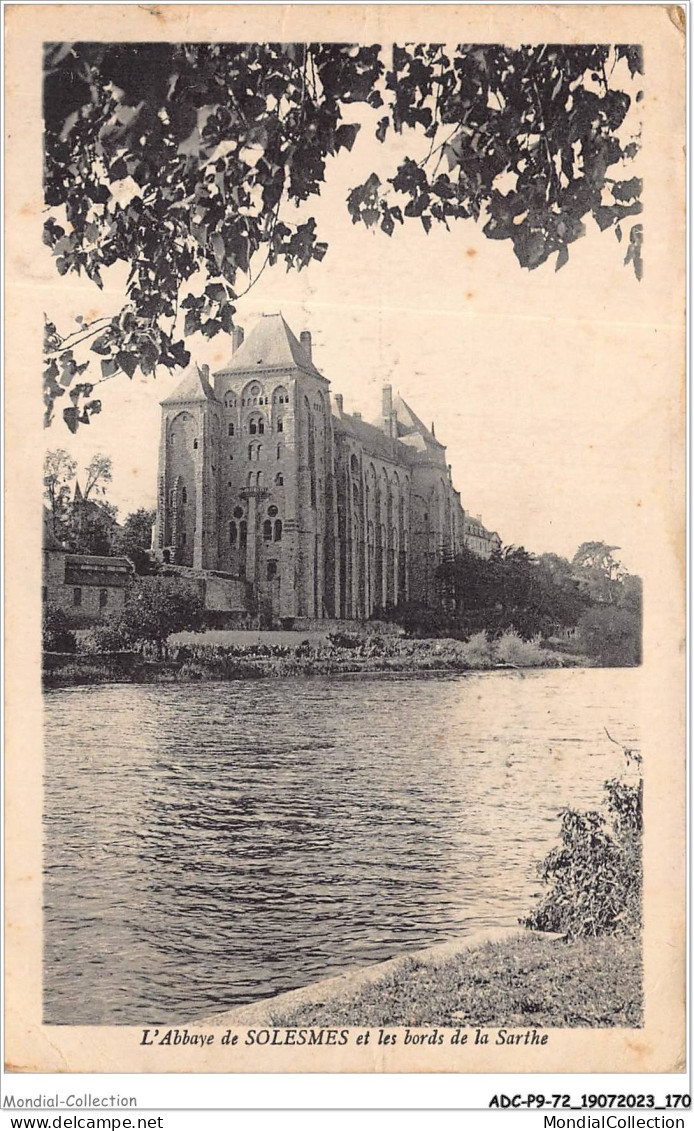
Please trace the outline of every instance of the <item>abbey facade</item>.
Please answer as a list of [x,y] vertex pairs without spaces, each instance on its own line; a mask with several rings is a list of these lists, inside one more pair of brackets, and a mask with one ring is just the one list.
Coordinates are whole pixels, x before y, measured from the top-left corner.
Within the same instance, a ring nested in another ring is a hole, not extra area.
[[155,550],[161,560],[244,580],[249,604],[269,622],[289,618],[325,618],[366,619],[377,609],[405,601],[435,602],[437,564],[467,544],[479,554],[489,554],[501,541],[463,510],[442,445],[403,400],[384,387],[381,416],[373,425],[345,412],[342,401],[313,363],[310,333],[303,332],[298,340],[280,314],[263,316],[245,340],[241,329],[233,330],[233,353],[229,363],[210,378],[207,367],[190,366],[177,390],[162,402],[162,413]]

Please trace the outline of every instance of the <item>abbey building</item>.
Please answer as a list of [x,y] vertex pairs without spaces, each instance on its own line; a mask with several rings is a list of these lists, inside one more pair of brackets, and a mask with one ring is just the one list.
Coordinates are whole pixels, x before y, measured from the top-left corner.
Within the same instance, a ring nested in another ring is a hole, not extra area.
[[280,314],[263,316],[244,341],[243,330],[233,330],[233,357],[211,380],[207,367],[190,366],[177,390],[162,402],[162,412],[155,549],[159,559],[243,581],[248,603],[269,623],[286,618],[368,619],[377,609],[407,601],[435,602],[437,564],[467,544],[476,552],[488,556],[501,540],[464,511],[447,462],[445,448],[402,399],[384,387],[381,416],[372,424],[344,411],[341,395],[331,394],[330,383],[313,364],[310,333],[303,331],[298,340]]

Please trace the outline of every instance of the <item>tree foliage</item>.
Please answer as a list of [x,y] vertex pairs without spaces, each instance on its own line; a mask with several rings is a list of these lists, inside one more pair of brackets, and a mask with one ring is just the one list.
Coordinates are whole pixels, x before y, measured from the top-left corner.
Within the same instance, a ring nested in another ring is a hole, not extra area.
[[42,623],[42,647],[45,652],[68,653],[75,653],[77,645],[76,638],[68,616],[64,609],[52,603],[43,606]]
[[101,453],[96,453],[92,458],[87,466],[85,484],[83,495],[84,501],[88,500],[91,494],[104,496],[108,485],[112,482],[113,472],[113,465],[111,457]]
[[[641,181],[626,168],[638,151],[639,138],[624,125],[635,92],[627,92],[642,69],[640,48],[632,46],[542,45],[515,49],[494,45],[397,45],[387,52],[378,45],[264,43],[260,44],[74,43],[45,46],[45,200],[51,211],[43,230],[59,274],[81,273],[103,288],[103,272],[119,262],[128,265],[126,301],[121,310],[65,331],[46,318],[44,391],[47,423],[52,419],[56,400],[68,394],[62,417],[73,432],[102,408],[94,387],[120,372],[149,374],[189,363],[185,339],[197,331],[209,338],[232,329],[238,298],[269,263],[301,269],[327,253],[313,217],[291,220],[286,205],[299,205],[321,192],[329,158],[353,147],[360,128],[372,126],[380,143],[392,132],[411,131],[411,152],[383,183],[375,172],[350,192],[346,203],[353,221],[390,234],[412,220],[426,229],[458,219],[479,220],[487,237],[510,241],[521,266],[533,270],[556,253],[556,268],[566,263],[570,244],[584,234],[586,217],[623,238],[623,224],[641,213]],[[625,259],[641,274],[641,224],[631,225]],[[77,361],[80,345],[99,357],[101,371],[82,379],[91,361]],[[357,103],[362,122],[352,121]]]
[[618,607],[611,605],[594,605],[585,611],[578,624],[578,633],[581,649],[601,666],[610,667],[635,666],[641,663],[642,649],[642,629],[640,604],[635,607]]
[[152,528],[157,514],[153,509],[141,508],[127,516],[125,520],[115,533],[113,543],[113,549],[115,553],[127,556],[133,563],[138,574],[145,575],[153,572],[154,567],[149,554],[151,544]]
[[[74,552],[104,555],[111,554],[118,509],[105,498],[107,488],[112,479],[112,459],[101,453],[94,454],[84,472],[85,491],[78,490],[77,463],[63,448],[46,452],[44,459],[44,497],[52,516],[53,534]],[[90,494],[102,496],[98,503],[89,498]]]
[[196,586],[175,577],[139,577],[127,590],[124,612],[119,620],[124,640],[153,645],[159,656],[166,655],[167,639],[171,633],[187,630],[194,631],[202,627],[204,619],[204,603]]
[[481,558],[466,548],[451,561],[442,564],[436,572],[443,601],[452,605],[455,617],[472,628],[483,627],[495,634],[514,628],[524,640],[529,640],[540,634],[546,637],[558,629],[576,624],[587,606],[573,577],[560,578],[540,560],[521,547],[510,546],[494,552],[489,559]]
[[46,453],[44,459],[44,497],[52,518],[53,534],[61,538],[69,509],[72,491],[72,484],[75,478],[77,467],[77,463],[65,449],[59,448]]
[[[642,926],[642,868],[643,786],[641,774],[615,778],[604,783],[605,801],[602,809],[585,812],[567,808],[561,811],[560,845],[552,849],[540,866],[540,877],[550,890],[532,914],[521,922],[536,930],[565,932],[570,936],[591,936],[636,931]],[[631,751],[625,750],[630,770],[640,765],[640,757]]]

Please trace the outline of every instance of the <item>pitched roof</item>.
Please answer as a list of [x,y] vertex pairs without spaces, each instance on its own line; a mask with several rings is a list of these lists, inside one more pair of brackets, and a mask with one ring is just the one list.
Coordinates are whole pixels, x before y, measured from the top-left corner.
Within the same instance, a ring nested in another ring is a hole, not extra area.
[[227,364],[217,372],[223,373],[232,372],[256,372],[260,370],[297,368],[308,374],[325,380],[314,365],[304,348],[284,319],[281,314],[263,314]]
[[366,422],[360,418],[343,412],[340,416],[333,415],[333,425],[336,431],[343,431],[359,440],[366,453],[391,461],[402,462],[410,461],[411,453],[397,442],[392,440],[378,427]]
[[442,445],[398,393],[395,401],[394,407],[396,415],[399,436],[409,435],[413,433],[419,433],[425,440],[429,444],[435,445],[439,448],[446,448]]
[[179,403],[197,403],[209,400],[216,401],[215,396],[207,376],[207,367],[200,368],[195,362],[185,372],[179,384],[173,393],[160,402],[163,405]]

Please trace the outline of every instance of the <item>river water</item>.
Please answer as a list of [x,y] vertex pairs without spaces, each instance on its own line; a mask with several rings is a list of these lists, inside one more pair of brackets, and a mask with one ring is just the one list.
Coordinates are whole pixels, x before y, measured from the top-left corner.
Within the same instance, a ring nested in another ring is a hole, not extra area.
[[361,676],[178,685],[106,685],[49,691],[45,698],[45,1020],[61,1024],[134,1024],[185,1021],[490,926],[514,925],[539,894],[535,865],[556,840],[560,807],[598,805],[604,779],[620,772],[624,759],[603,728],[624,744],[637,744],[639,670],[493,672],[428,678]]

